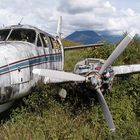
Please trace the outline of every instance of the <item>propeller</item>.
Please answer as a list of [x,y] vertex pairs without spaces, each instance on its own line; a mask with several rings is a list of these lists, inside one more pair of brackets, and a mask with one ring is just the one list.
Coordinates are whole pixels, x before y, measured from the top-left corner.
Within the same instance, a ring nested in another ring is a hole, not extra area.
[[[136,33],[132,32],[128,34],[120,43],[109,57],[106,61],[101,68],[99,72],[99,75],[102,75],[106,68],[111,65],[124,50],[131,41],[135,35],[135,34]],[[101,106],[101,108],[105,117],[107,123],[110,130],[113,131],[115,130],[115,126],[113,122],[112,116],[111,114],[108,106],[100,89],[101,85],[101,83],[94,82],[92,81],[99,81],[96,77],[94,80],[94,77],[91,81],[91,83],[97,88],[95,88],[96,90],[98,99]],[[94,84],[96,83],[96,85]]]
[[107,67],[111,65],[114,61],[114,60],[118,59],[117,58],[124,50],[131,41],[135,35],[135,34],[136,33],[132,32],[128,34],[120,43],[109,57],[103,65],[99,72],[100,75],[102,75],[102,74]]

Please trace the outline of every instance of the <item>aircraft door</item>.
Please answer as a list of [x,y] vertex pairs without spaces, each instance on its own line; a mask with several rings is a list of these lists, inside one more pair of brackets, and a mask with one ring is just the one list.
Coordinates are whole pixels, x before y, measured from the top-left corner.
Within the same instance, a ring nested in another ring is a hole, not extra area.
[[42,40],[41,39],[40,34],[38,34],[37,39],[37,46],[38,58],[35,60],[39,62],[36,63],[38,64],[38,68],[40,68],[45,69],[46,67],[45,61],[46,57],[45,59],[45,54]]
[[45,56],[45,61],[46,69],[52,69],[51,58],[52,49],[51,48],[51,44],[49,40],[48,36],[47,36],[42,33],[40,33],[40,36],[43,44]]
[[51,59],[53,63],[53,69],[60,70],[62,70],[63,65],[62,62],[63,64],[62,57],[62,51],[61,46],[59,42],[56,38],[50,37],[49,37],[51,44],[52,48],[52,52]]

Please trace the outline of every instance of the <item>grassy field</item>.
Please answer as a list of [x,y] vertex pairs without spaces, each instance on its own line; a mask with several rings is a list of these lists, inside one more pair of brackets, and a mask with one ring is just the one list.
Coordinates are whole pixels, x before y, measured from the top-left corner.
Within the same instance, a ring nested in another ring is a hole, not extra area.
[[[105,120],[100,107],[96,98],[90,98],[86,90],[85,89],[82,93],[78,92],[77,88],[72,89],[71,85],[67,86],[70,94],[65,101],[60,100],[57,94],[60,86],[52,85],[46,85],[40,84],[32,89],[31,95],[20,100],[8,111],[2,114],[1,113],[0,136],[0,140],[66,140],[115,140],[126,140],[138,140],[140,137],[140,75],[136,74],[131,76],[129,75],[118,78],[114,81],[114,84],[111,90],[104,95],[113,116],[114,122],[116,126],[116,133],[111,133],[107,128]],[[66,61],[65,64],[65,70],[72,70],[76,62],[87,57],[92,57],[107,58],[114,48],[114,46],[109,44],[105,44],[104,46],[95,50],[91,49],[75,51],[70,51],[65,54]],[[135,38],[134,42],[130,44],[126,50],[118,59],[114,64],[125,64],[140,63],[140,43],[139,39]]]

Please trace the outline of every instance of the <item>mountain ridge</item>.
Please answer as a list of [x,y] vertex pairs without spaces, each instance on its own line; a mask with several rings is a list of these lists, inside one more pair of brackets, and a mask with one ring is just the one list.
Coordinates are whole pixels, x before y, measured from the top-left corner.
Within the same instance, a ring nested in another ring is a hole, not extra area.
[[101,42],[106,42],[115,43],[119,41],[120,39],[121,41],[122,36],[116,35],[111,35],[109,32],[105,31],[101,31],[97,32],[92,30],[86,30],[82,31],[76,31],[66,37],[65,39],[68,40],[80,43],[81,44],[89,44]]

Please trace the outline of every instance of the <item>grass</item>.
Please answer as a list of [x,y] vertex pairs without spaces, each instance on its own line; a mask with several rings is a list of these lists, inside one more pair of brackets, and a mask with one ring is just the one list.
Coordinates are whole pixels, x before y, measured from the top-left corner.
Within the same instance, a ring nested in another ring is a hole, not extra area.
[[[57,94],[60,87],[56,85],[44,85],[41,83],[37,86],[33,88],[31,94],[19,101],[9,110],[3,114],[1,114],[0,135],[0,140],[65,140],[115,140],[113,139],[120,140],[129,139],[136,140],[140,138],[140,108],[139,110],[140,102],[140,75],[134,75],[121,78],[115,81],[111,91],[109,91],[104,95],[107,102],[111,111],[116,127],[116,133],[111,133],[107,128],[105,120],[98,102],[95,98],[90,98],[91,94],[88,90],[78,91],[78,87],[74,87],[70,85],[65,85],[69,93],[68,98],[64,101],[59,98]],[[89,49],[87,50],[75,51],[71,51],[67,52],[66,57],[65,69],[72,70],[73,67],[78,60],[83,59],[88,56],[92,57],[97,55],[103,58],[107,57],[107,53],[110,53],[112,49],[110,48],[100,48],[96,50]],[[139,58],[137,53],[135,53],[136,56],[132,58]],[[127,50],[123,55],[125,56],[129,51]],[[123,60],[119,60],[115,63],[119,63]],[[131,57],[129,61],[133,61]]]
[[[52,87],[45,86],[41,84],[33,89],[32,94],[28,97],[19,102],[23,102],[21,106],[17,106],[15,109],[11,109],[12,113],[10,114],[9,119],[4,122],[1,122],[0,131],[0,140],[24,140],[29,139],[33,140],[60,139],[80,140],[85,139],[129,139],[138,139],[140,135],[139,130],[140,128],[139,115],[140,114],[136,115],[134,108],[138,108],[136,104],[134,104],[138,97],[132,97],[125,93],[129,93],[129,89],[120,93],[120,91],[124,85],[124,83],[121,85],[116,84],[113,88],[111,93],[107,93],[105,96],[112,113],[116,127],[117,128],[115,133],[110,133],[107,127],[102,113],[98,102],[93,100],[93,104],[83,104],[79,100],[74,98],[75,102],[72,106],[70,98],[65,101],[60,101],[56,95],[57,91],[57,87],[52,88]],[[39,90],[40,94],[36,94]],[[75,104],[78,104],[78,107]]]

